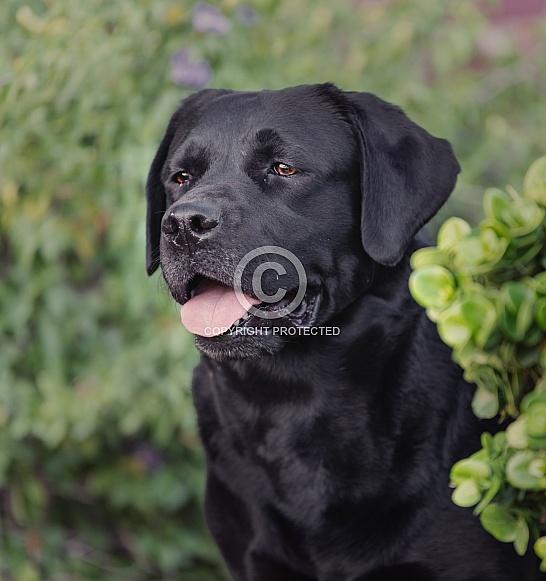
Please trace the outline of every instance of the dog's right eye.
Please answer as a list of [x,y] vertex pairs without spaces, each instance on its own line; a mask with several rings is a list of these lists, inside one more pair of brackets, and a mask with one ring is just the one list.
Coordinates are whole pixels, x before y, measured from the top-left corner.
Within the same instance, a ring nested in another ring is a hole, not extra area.
[[181,170],[174,174],[172,178],[174,182],[178,183],[180,185],[185,185],[189,182],[191,178],[191,174],[185,170]]
[[296,172],[297,174],[296,169],[289,165],[281,162],[275,164],[272,168],[273,172],[278,175],[288,177],[286,176],[291,176],[295,174]]

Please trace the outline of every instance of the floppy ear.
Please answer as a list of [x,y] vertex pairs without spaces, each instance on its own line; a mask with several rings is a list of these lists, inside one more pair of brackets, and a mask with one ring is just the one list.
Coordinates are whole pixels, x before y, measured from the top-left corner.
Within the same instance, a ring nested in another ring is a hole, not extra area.
[[172,117],[165,134],[156,153],[149,172],[146,185],[147,207],[146,248],[146,255],[147,271],[148,275],[153,274],[159,265],[159,254],[160,246],[161,226],[163,215],[166,209],[166,194],[161,175],[178,122],[178,110]]
[[160,144],[153,161],[147,179],[146,187],[147,203],[146,249],[147,275],[153,274],[160,264],[160,244],[162,219],[166,208],[166,194],[162,177],[162,171],[168,156],[170,148],[176,133],[181,129],[191,116],[196,113],[203,104],[217,97],[231,92],[227,90],[206,89],[187,97],[173,115],[169,123],[165,134]]
[[417,232],[442,206],[454,188],[460,167],[448,141],[433,136],[409,119],[400,108],[390,104],[369,93],[344,93],[351,104],[351,116],[361,150],[361,186],[362,200],[361,233],[364,249],[376,261],[385,265],[393,266],[401,260],[409,244]]

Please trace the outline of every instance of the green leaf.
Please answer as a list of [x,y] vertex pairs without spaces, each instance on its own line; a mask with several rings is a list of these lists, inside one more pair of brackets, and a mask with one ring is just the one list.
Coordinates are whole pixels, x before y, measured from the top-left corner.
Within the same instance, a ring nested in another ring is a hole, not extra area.
[[431,265],[448,266],[450,261],[449,257],[446,252],[435,247],[425,247],[414,252],[410,260],[411,267],[415,270]]
[[482,497],[483,491],[488,489],[490,485],[491,469],[487,462],[479,459],[474,456],[460,461],[455,464],[452,469],[450,475],[451,480],[456,487],[453,493],[452,498],[453,502],[459,506],[466,507],[472,506],[478,503]]
[[454,484],[458,485],[469,479],[481,481],[487,480],[491,474],[491,470],[488,464],[484,461],[473,458],[469,458],[458,461],[451,470],[450,478]]
[[526,427],[527,416],[521,415],[518,419],[507,427],[506,434],[508,444],[513,448],[522,450],[528,448],[529,442],[527,435],[527,425]]
[[502,542],[511,542],[515,541],[518,533],[518,520],[508,508],[500,504],[490,503],[484,510],[479,517],[484,528],[498,540]]
[[443,250],[449,250],[463,238],[467,236],[472,230],[471,226],[464,220],[458,217],[452,217],[445,221],[439,230],[437,239],[438,241],[438,247]]
[[488,263],[492,266],[498,262],[503,256],[509,245],[509,240],[505,237],[499,236],[496,231],[492,228],[483,227],[480,232],[479,236],[482,247],[484,250],[484,255]]
[[538,556],[542,559],[546,559],[546,536],[542,536],[537,539],[534,544],[534,549],[537,555]]
[[523,196],[531,199],[544,206],[546,206],[546,156],[543,156],[534,161],[526,172],[524,179],[524,189]]
[[528,285],[524,283],[511,281],[504,284],[501,289],[501,295],[504,299],[506,308],[513,313],[517,313],[521,306],[528,302],[533,302],[535,298],[535,294],[532,288]]
[[497,316],[497,310],[495,304],[485,296],[476,292],[462,297],[460,301],[462,313],[470,326],[475,343],[479,346],[485,345],[494,331],[496,326]]
[[437,321],[438,331],[443,341],[448,345],[459,348],[466,344],[472,338],[472,329],[469,324],[463,311],[461,303],[459,301],[446,311],[440,314]]
[[511,210],[510,217],[513,224],[510,230],[512,236],[525,236],[537,230],[544,220],[545,214],[545,210],[530,199],[522,199],[517,201]]
[[545,455],[534,451],[527,450],[518,452],[508,460],[506,467],[506,477],[508,482],[516,488],[524,490],[542,490],[546,489],[546,460]]
[[542,437],[543,438],[539,438],[528,435],[528,446],[531,450],[536,451],[544,451],[546,448],[546,438]]
[[487,253],[482,244],[479,235],[475,234],[461,240],[454,249],[455,255],[454,264],[464,272],[468,270],[472,271],[472,268],[482,264],[487,261]]
[[546,403],[538,402],[529,407],[527,414],[527,432],[530,437],[541,438],[546,437]]
[[528,545],[530,533],[529,532],[529,527],[527,523],[521,516],[518,520],[516,530],[516,537],[514,541],[514,547],[518,555],[522,556],[526,553]]
[[491,337],[496,332],[497,314],[496,305],[487,297],[472,291],[471,294],[463,295],[447,310],[439,314],[437,322],[440,335],[447,344],[460,349],[472,338],[475,345],[482,346],[489,342]]
[[506,445],[507,445],[505,432],[501,431],[494,435],[493,440],[493,450],[495,455],[501,454],[505,454]]
[[507,282],[502,286],[500,295],[505,307],[499,320],[499,325],[504,334],[511,340],[515,342],[522,341],[533,322],[534,311],[536,295],[533,289],[527,284],[520,282]]
[[499,411],[499,403],[497,395],[483,386],[479,386],[476,391],[472,400],[472,408],[476,416],[483,419],[489,419],[495,417]]
[[543,331],[546,331],[546,297],[542,297],[537,300],[535,304],[534,315],[535,320],[539,326]]
[[470,479],[464,481],[457,486],[452,495],[452,500],[457,506],[464,507],[468,507],[476,505],[481,500],[482,492],[475,481]]
[[541,560],[540,567],[540,571],[546,572],[546,537],[541,537],[536,540],[534,546],[534,550],[537,555]]
[[536,348],[536,354],[527,361],[527,359],[531,355],[523,353],[518,353],[518,358],[527,362],[522,365],[528,368],[539,363],[541,346],[539,344],[544,338],[544,331],[539,328],[537,324],[532,324],[523,341],[523,346]]
[[417,302],[427,308],[440,308],[451,302],[454,296],[456,283],[454,277],[446,268],[436,265],[428,265],[413,272],[410,277],[409,284],[410,291]]
[[530,410],[533,405],[546,403],[546,390],[537,391],[535,390],[528,394],[522,399],[521,406],[521,411],[526,413]]
[[546,272],[540,272],[533,277],[533,280],[536,286],[536,289],[539,294],[544,295],[546,296]]
[[503,222],[503,217],[507,211],[509,211],[513,203],[512,198],[505,192],[497,188],[489,188],[484,192],[483,203],[484,209],[486,216],[494,220],[497,220]]

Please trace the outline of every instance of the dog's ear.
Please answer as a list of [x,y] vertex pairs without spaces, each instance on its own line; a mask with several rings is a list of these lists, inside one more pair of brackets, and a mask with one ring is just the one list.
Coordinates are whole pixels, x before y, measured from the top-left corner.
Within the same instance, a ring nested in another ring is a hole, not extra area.
[[161,174],[167,157],[170,146],[177,128],[180,109],[175,112],[170,121],[165,134],[156,153],[148,174],[146,186],[147,206],[146,245],[146,262],[148,275],[153,274],[159,265],[160,238],[161,234],[161,226],[163,215],[166,209],[166,195]]
[[203,104],[232,91],[220,89],[205,89],[186,98],[171,118],[164,136],[156,153],[149,172],[146,185],[147,205],[146,248],[146,260],[148,276],[153,274],[160,264],[160,243],[162,218],[166,209],[166,194],[162,177],[162,171],[168,156],[171,145],[176,134],[183,129],[188,120],[196,113]]
[[460,167],[448,141],[433,136],[409,119],[400,108],[390,104],[369,93],[344,93],[350,104],[350,113],[361,151],[361,184],[362,200],[361,233],[364,249],[376,261],[385,265],[393,266],[401,260],[409,244],[417,232],[442,206],[454,188]]

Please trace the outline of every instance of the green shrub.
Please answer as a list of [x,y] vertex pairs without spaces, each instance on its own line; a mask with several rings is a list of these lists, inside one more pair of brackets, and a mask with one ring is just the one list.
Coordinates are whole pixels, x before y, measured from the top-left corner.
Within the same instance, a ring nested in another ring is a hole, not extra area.
[[474,506],[485,529],[501,542],[512,542],[519,555],[526,553],[530,537],[534,538],[536,551],[542,560],[541,569],[546,571],[545,537],[537,538],[546,532],[544,517],[546,513],[546,245],[546,156],[532,163],[523,181],[524,188],[521,195],[511,188],[508,193],[494,188],[487,190],[484,196],[484,219],[475,230],[458,217],[445,221],[438,234],[438,246],[417,251],[412,257],[413,272],[409,284],[414,298],[426,308],[429,318],[436,322],[440,336],[453,350],[453,358],[463,367],[465,379],[477,385],[472,406],[479,418],[507,417],[517,418],[506,430],[495,435],[483,434],[481,450],[454,465],[451,476],[454,485],[453,502],[464,507]]
[[226,578],[202,521],[203,462],[188,385],[196,356],[191,339],[179,325],[176,309],[161,283],[146,278],[144,266],[144,179],[171,111],[193,88],[177,86],[171,79],[171,56],[179,50],[202,73],[213,72],[212,85],[245,90],[333,80],[346,90],[370,90],[406,108],[409,114],[433,132],[451,139],[465,169],[456,204],[470,215],[476,185],[489,182],[499,186],[516,177],[529,159],[538,155],[544,123],[542,59],[526,64],[510,39],[503,38],[503,51],[491,57],[477,47],[487,22],[474,3],[422,0],[362,3],[307,0],[256,0],[247,6],[237,0],[216,3],[225,17],[216,33],[196,30],[196,4],[187,0],[12,0],[2,3],[0,73],[0,577],[7,580],[208,580]]

